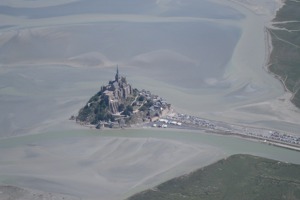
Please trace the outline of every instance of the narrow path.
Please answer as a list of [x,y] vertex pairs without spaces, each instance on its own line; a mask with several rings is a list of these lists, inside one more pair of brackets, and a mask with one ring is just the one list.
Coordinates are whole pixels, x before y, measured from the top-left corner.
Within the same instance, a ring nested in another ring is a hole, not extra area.
[[134,104],[139,96],[137,95],[134,100],[131,104],[132,107],[133,104],[133,102]]

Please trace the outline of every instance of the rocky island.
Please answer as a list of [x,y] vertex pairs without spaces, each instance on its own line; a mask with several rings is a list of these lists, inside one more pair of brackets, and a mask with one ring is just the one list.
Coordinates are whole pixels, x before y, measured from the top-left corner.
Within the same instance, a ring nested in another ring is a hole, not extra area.
[[300,151],[300,137],[295,135],[289,134],[275,130],[232,124],[199,118],[199,117],[178,113],[171,109],[171,104],[164,100],[160,97],[151,93],[150,91],[134,89],[127,81],[125,77],[119,75],[118,66],[114,80],[109,81],[108,85],[101,87],[100,91],[90,98],[84,107],[80,109],[77,117],[73,116],[70,119],[76,119],[76,122],[82,125],[93,127],[98,129],[106,127],[111,128],[118,128],[129,127],[135,125],[139,125],[150,128],[169,128],[195,130],[206,130],[207,133],[212,133],[224,135],[233,135],[251,139],[255,139],[270,145],[274,145],[298,151]]
[[150,122],[164,116],[170,110],[171,104],[170,104],[157,95],[152,94],[150,91],[134,89],[127,81],[125,77],[119,75],[119,70],[117,65],[116,75],[114,80],[109,81],[108,85],[101,87],[100,91],[96,93],[93,97],[91,97],[84,107],[80,109],[77,117],[73,117],[77,123],[84,125],[90,125],[99,129],[103,127],[120,128],[146,122]]

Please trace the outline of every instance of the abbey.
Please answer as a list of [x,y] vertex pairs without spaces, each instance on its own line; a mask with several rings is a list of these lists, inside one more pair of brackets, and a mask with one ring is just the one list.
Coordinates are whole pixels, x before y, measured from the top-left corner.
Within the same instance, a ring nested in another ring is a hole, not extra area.
[[101,87],[101,91],[106,97],[108,99],[109,109],[112,114],[116,114],[118,113],[118,109],[121,103],[122,102],[123,102],[129,97],[133,95],[133,90],[131,85],[127,83],[126,77],[121,76],[120,78],[119,74],[119,70],[117,65],[117,69],[114,81],[109,81],[109,84]]
[[133,124],[142,123],[147,121],[151,121],[163,115],[170,110],[171,105],[157,95],[152,94],[150,91],[134,89],[127,81],[125,77],[119,75],[118,65],[117,68],[114,81],[109,81],[107,85],[101,87],[100,91],[90,98],[84,107],[80,109],[77,117],[74,117],[79,124],[92,125],[99,128],[104,126],[115,127],[124,127],[124,124],[128,125]]

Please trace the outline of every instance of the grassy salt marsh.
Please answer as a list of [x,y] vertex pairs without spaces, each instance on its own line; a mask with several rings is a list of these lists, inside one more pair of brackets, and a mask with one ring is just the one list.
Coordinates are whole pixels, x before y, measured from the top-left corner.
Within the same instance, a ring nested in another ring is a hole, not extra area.
[[288,90],[293,94],[292,101],[299,109],[300,105],[300,67],[299,69],[300,61],[300,40],[299,27],[300,15],[299,11],[300,7],[300,2],[297,1],[287,0],[284,5],[277,13],[276,17],[273,21],[273,29],[272,26],[269,30],[272,40],[273,50],[270,59],[270,64],[269,69],[279,77],[282,81]]
[[152,189],[140,193],[128,199],[131,200],[183,200],[181,199],[190,200],[202,199],[205,200],[237,200],[241,199],[246,200],[251,200],[270,199],[274,200],[291,199],[300,199],[300,165],[284,163],[276,161],[248,155],[235,155],[217,162],[216,163],[186,175],[168,181]]

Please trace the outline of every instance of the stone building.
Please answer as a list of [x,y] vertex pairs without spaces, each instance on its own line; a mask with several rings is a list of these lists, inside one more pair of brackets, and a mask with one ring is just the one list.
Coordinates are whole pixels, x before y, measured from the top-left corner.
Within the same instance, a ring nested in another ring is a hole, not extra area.
[[101,88],[101,92],[108,98],[109,106],[109,108],[112,114],[117,114],[119,105],[123,102],[129,97],[133,94],[133,90],[130,84],[127,83],[126,77],[119,76],[119,71],[117,66],[116,76],[115,74],[115,80],[111,81],[108,82],[110,83],[106,86],[102,86]]

